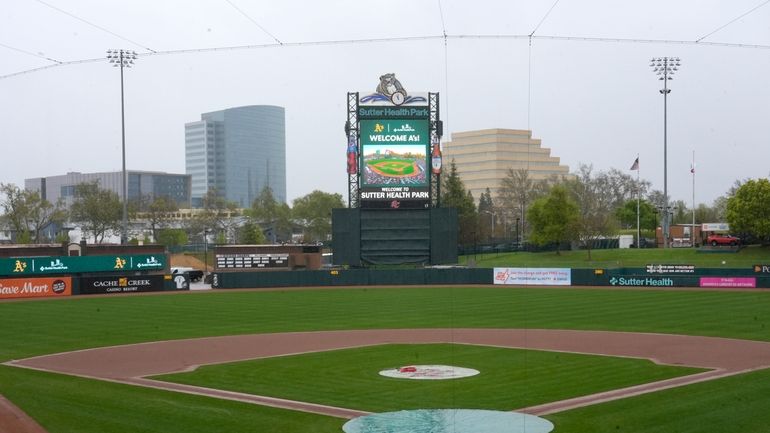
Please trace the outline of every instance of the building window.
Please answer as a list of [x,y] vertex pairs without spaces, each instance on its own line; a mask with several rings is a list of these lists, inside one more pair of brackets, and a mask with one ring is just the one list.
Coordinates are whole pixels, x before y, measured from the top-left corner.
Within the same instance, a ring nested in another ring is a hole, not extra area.
[[75,194],[75,185],[65,185],[60,187],[60,196],[63,197],[73,197]]

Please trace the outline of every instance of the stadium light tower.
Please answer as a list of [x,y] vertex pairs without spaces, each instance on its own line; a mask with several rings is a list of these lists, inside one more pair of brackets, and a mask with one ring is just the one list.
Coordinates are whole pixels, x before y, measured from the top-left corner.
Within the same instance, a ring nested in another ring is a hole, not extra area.
[[128,199],[127,188],[126,158],[125,145],[125,127],[124,104],[124,80],[123,69],[132,67],[137,57],[136,51],[121,50],[107,50],[107,58],[112,65],[120,68],[121,109],[122,147],[122,190],[123,198],[122,223],[121,244],[126,245],[128,241],[128,216],[127,203]]
[[663,139],[664,149],[664,195],[662,229],[664,241],[664,248],[669,248],[669,213],[667,183],[667,96],[671,91],[667,85],[667,81],[673,79],[673,75],[677,72],[680,64],[680,57],[659,57],[651,59],[650,66],[658,78],[658,80],[663,80],[664,88],[658,91],[663,95],[664,101],[664,135]]

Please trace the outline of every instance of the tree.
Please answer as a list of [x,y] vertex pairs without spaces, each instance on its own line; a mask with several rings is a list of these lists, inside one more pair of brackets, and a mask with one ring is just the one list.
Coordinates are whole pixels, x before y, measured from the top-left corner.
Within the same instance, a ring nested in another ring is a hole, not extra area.
[[305,241],[323,241],[328,240],[331,236],[331,215],[332,209],[344,207],[344,203],[341,195],[337,193],[332,194],[316,190],[306,195],[298,198],[293,201],[292,211],[294,218],[298,220],[304,229],[304,233]]
[[749,234],[763,240],[770,240],[770,181],[766,179],[751,179],[741,185],[727,202],[726,218],[731,230],[736,233]]
[[206,229],[213,230],[218,243],[226,243],[230,241],[239,222],[237,218],[239,214],[237,204],[219,195],[215,188],[210,188],[202,198],[202,210],[190,221],[189,230],[191,236],[196,238],[201,237]]
[[578,207],[570,197],[566,188],[560,185],[555,185],[547,195],[534,201],[527,212],[527,216],[532,226],[531,241],[539,245],[544,245],[552,243],[557,243],[557,254],[559,254],[559,244],[572,238],[575,226],[579,221]]
[[531,178],[528,169],[521,169],[515,170],[509,167],[506,177],[502,179],[497,202],[497,206],[505,220],[514,223],[518,220],[521,224],[521,234],[523,239],[525,233],[529,232],[529,225],[526,217],[528,208],[532,202],[538,198],[543,196],[548,192],[550,185],[558,182],[557,178],[546,180],[536,180]]
[[487,187],[484,193],[482,193],[479,199],[479,203],[478,208],[479,212],[486,211],[493,211],[494,209],[493,202],[490,189]]
[[158,230],[158,237],[154,240],[158,243],[167,247],[173,247],[187,244],[188,240],[187,234],[184,230],[180,229],[175,229],[166,228]]
[[490,189],[487,187],[484,193],[482,193],[479,199],[478,210],[481,236],[488,241],[492,240],[496,235],[495,230],[496,232],[495,220],[498,219],[498,213],[495,208],[493,202]]
[[615,201],[616,197],[607,193],[605,179],[600,176],[592,176],[592,166],[581,164],[575,178],[567,181],[564,184],[570,193],[571,197],[578,207],[578,220],[574,226],[576,238],[586,246],[589,260],[591,259],[591,249],[596,239],[613,234],[616,228],[616,221],[614,217],[616,208]]
[[672,215],[672,224],[692,224],[692,210],[688,206],[683,200],[675,200],[677,201],[670,202],[670,204]]
[[242,244],[255,245],[262,244],[266,243],[266,238],[260,226],[255,223],[251,221],[247,221],[245,224],[238,229],[238,242]]
[[716,207],[710,207],[705,204],[701,203],[696,207],[695,214],[696,223],[700,224],[712,222],[724,221],[724,219],[719,217],[717,212]]
[[41,197],[38,191],[23,190],[12,184],[0,184],[0,191],[5,197],[0,203],[3,212],[2,221],[8,225],[18,243],[40,243],[45,240],[52,240],[51,238],[45,239],[43,234],[45,229],[52,225],[62,225],[67,218],[67,214],[62,201],[52,204]]
[[[651,185],[649,181],[645,180],[636,180],[632,176],[614,168],[607,171],[599,171],[593,175],[593,181],[596,185],[597,190],[601,192],[610,208],[615,209],[620,207],[629,200],[636,199],[637,195],[642,196],[648,191]],[[591,166],[581,165],[579,171],[586,170],[582,167],[587,167],[591,172]]]
[[454,160],[452,160],[448,175],[443,176],[442,183],[442,188],[441,207],[453,207],[457,209],[458,217],[458,240],[463,246],[477,242],[478,232],[478,215],[476,211],[475,203],[470,191],[466,191],[463,183],[460,177]]
[[13,184],[0,184],[0,191],[4,195],[4,199],[0,204],[3,210],[2,222],[10,228],[11,232],[15,234],[16,242],[19,243],[24,240],[30,241],[29,229],[27,221],[28,210],[26,201],[22,190]]
[[[637,228],[637,199],[626,201],[624,205],[617,209],[615,213],[623,228]],[[657,215],[654,206],[649,202],[645,200],[639,200],[639,225],[641,230],[655,230],[657,226]]]
[[85,238],[90,233],[93,237],[95,243],[102,243],[106,235],[121,230],[122,208],[120,199],[115,192],[103,189],[95,182],[83,183],[75,186],[75,199],[70,209],[72,220],[79,222]]
[[266,186],[252,204],[250,209],[246,213],[252,223],[260,227],[262,231],[269,230],[272,234],[270,241],[274,243],[281,239],[290,239],[292,233],[291,210],[287,204],[276,201],[271,188]]
[[174,213],[179,211],[178,204],[172,199],[166,196],[158,196],[153,199],[146,198],[142,203],[140,210],[150,226],[152,236],[154,241],[158,242],[158,231],[163,228],[166,228],[170,222],[174,219]]

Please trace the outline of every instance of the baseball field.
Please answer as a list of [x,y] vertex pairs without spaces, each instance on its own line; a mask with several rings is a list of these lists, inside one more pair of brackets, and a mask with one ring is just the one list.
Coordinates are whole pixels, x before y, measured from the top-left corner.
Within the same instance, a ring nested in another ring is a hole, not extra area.
[[410,176],[417,172],[417,168],[413,159],[389,158],[382,159],[367,160],[366,163],[374,172],[389,177],[401,177]]
[[[51,432],[339,432],[347,419],[326,407],[359,412],[444,407],[510,410],[526,409],[555,423],[555,432],[764,432],[770,422],[770,291],[622,290],[583,288],[457,287],[226,291],[0,302],[0,393]],[[419,363],[438,363],[478,369],[478,376],[447,381],[403,381],[378,376],[379,369]],[[245,396],[236,400],[192,390],[200,387]],[[308,403],[305,408],[270,403],[274,400]],[[574,404],[581,396],[597,396],[592,401]],[[614,390],[637,390],[614,396]],[[645,392],[645,384],[659,385]]]

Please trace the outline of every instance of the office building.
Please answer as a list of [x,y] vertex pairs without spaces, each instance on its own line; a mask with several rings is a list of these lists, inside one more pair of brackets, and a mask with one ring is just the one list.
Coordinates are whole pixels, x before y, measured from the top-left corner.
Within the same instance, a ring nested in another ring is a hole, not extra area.
[[194,207],[200,206],[202,197],[214,187],[219,195],[241,207],[249,207],[265,186],[269,186],[278,202],[286,202],[286,174],[285,111],[283,107],[264,105],[231,108],[202,114],[201,120],[185,124],[185,155],[186,173],[192,176],[192,202]]
[[[61,198],[68,208],[74,201],[76,186],[83,183],[97,182],[100,188],[115,192],[123,201],[123,174],[121,170],[114,172],[92,173],[73,172],[62,175],[25,179],[25,189],[40,192],[41,197],[55,204]],[[129,201],[137,201],[143,197],[150,200],[162,196],[167,197],[175,201],[180,208],[190,207],[191,179],[189,175],[158,172],[127,170],[127,188]]]
[[481,130],[453,133],[450,141],[443,144],[443,154],[446,170],[453,159],[466,189],[470,190],[476,202],[488,187],[493,197],[497,195],[502,181],[508,174],[509,169],[517,170],[528,169],[530,178],[534,180],[546,179],[552,176],[569,176],[569,166],[560,165],[560,157],[551,156],[551,149],[542,147],[541,139],[533,138],[530,130],[495,129]]

